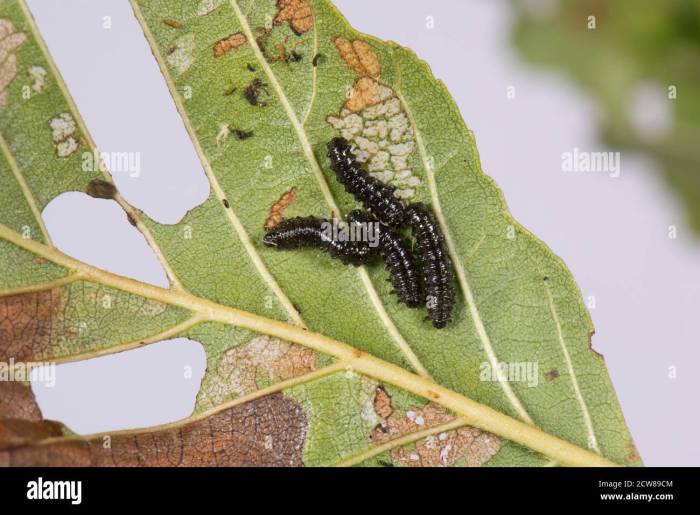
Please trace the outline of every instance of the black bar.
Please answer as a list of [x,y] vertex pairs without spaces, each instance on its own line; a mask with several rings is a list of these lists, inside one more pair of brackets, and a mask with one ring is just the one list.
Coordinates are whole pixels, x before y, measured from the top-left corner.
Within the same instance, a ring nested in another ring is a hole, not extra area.
[[[326,507],[334,511],[340,508],[391,506],[393,512],[402,502],[413,507],[418,502],[439,502],[434,509],[436,513],[456,503],[468,511],[478,508],[475,503],[487,502],[499,513],[504,506],[536,507],[557,506],[561,508],[644,506],[659,508],[697,503],[698,468],[628,468],[614,469],[522,468],[434,469],[386,468],[372,469],[228,469],[194,468],[180,469],[124,468],[85,469],[69,468],[20,468],[16,469],[0,469],[0,497],[5,508],[16,504],[37,507],[66,507],[76,509],[108,507],[118,509],[150,506],[158,509],[214,506],[223,503],[232,513],[254,509],[258,505],[266,511],[276,504],[287,511],[294,508],[289,504],[300,503],[299,510],[305,505],[334,502]],[[72,505],[70,500],[27,499],[30,482],[37,488],[40,477],[45,488],[48,481],[81,481],[81,504]],[[639,496],[665,496],[648,499]],[[602,496],[621,496],[616,499]]]

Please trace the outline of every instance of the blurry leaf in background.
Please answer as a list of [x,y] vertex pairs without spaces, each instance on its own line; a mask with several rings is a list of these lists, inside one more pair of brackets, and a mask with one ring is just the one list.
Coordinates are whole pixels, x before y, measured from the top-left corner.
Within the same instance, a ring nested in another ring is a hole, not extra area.
[[601,134],[607,144],[641,151],[656,160],[666,182],[682,200],[688,221],[696,232],[700,235],[700,145],[700,0],[535,0],[512,0],[517,14],[512,40],[518,52],[529,62],[561,69],[597,99],[601,107]]

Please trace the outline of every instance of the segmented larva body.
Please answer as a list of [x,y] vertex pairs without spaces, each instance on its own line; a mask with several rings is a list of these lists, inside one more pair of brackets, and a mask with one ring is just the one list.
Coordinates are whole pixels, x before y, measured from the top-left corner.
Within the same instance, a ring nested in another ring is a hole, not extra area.
[[356,160],[348,141],[341,137],[336,137],[329,142],[327,146],[332,168],[336,175],[337,180],[344,185],[346,191],[353,195],[363,206],[374,214],[382,223],[395,227],[404,226],[405,214],[405,209],[401,201],[394,196],[395,188],[369,175]]
[[416,241],[415,249],[420,267],[427,310],[434,327],[443,329],[450,319],[455,302],[455,282],[451,259],[445,244],[444,236],[430,208],[422,203],[408,205],[406,210],[407,222],[411,227]]
[[347,215],[348,223],[375,223],[379,228],[379,253],[390,276],[390,281],[399,300],[411,308],[417,308],[421,303],[420,280],[419,271],[409,247],[399,233],[387,227],[381,226],[373,216],[367,212],[359,210],[354,210]]
[[334,239],[327,229],[332,225],[333,221],[312,216],[291,218],[283,220],[277,225],[266,233],[263,239],[265,245],[282,249],[293,249],[307,247],[321,249],[346,264],[357,266],[368,263],[372,258],[375,252],[366,241],[347,241]]

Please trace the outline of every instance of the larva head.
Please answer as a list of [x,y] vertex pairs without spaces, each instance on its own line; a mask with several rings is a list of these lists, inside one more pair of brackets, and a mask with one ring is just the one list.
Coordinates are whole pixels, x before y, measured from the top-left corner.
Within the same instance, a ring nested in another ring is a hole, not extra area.
[[445,328],[449,320],[445,319],[439,319],[437,320],[433,320],[432,323],[433,327],[437,328],[435,329],[440,329]]
[[310,216],[308,217],[298,217],[285,219],[280,222],[273,228],[267,231],[263,237],[263,242],[266,246],[275,247],[282,249],[297,248],[303,245],[303,237],[311,231],[319,227],[324,220]]
[[348,141],[341,137],[336,137],[327,144],[328,154],[331,164],[331,168],[337,173],[343,173],[345,169],[352,166],[355,161],[355,157],[352,151],[352,147]]
[[346,157],[350,155],[351,149],[351,145],[345,138],[341,137],[335,137],[328,142],[327,146],[328,152],[328,156],[332,159],[334,155]]
[[267,246],[274,247],[278,246],[279,235],[279,231],[273,230],[269,231],[264,235],[263,239],[263,243]]

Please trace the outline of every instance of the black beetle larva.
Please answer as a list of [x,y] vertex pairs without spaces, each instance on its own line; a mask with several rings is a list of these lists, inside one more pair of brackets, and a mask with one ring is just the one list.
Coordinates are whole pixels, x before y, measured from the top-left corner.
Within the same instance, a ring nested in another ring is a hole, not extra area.
[[358,266],[368,263],[376,251],[365,241],[350,241],[334,238],[331,232],[334,221],[311,216],[287,219],[283,220],[265,234],[263,241],[265,245],[282,249],[294,249],[304,247],[318,248],[326,252],[331,256],[340,260],[344,263]]
[[451,259],[446,247],[443,233],[430,208],[422,203],[408,205],[406,211],[408,223],[412,228],[416,241],[415,248],[420,266],[427,310],[434,327],[439,328],[445,327],[451,316],[455,301],[455,282]]
[[405,209],[402,203],[394,194],[395,188],[369,175],[356,160],[351,151],[351,147],[347,140],[341,137],[336,137],[329,142],[327,146],[332,168],[336,175],[337,180],[344,185],[346,191],[350,193],[370,211],[383,223],[395,227],[400,227],[404,225]]
[[399,301],[414,309],[421,304],[419,272],[409,247],[399,233],[387,227],[382,226],[372,215],[365,211],[353,210],[347,215],[348,223],[376,224],[379,229],[379,241],[378,245],[380,255],[390,276],[390,280]]

